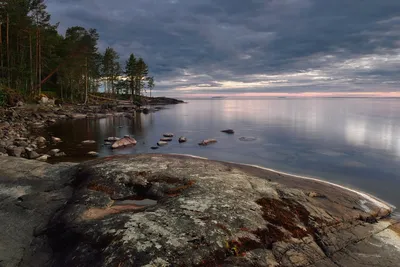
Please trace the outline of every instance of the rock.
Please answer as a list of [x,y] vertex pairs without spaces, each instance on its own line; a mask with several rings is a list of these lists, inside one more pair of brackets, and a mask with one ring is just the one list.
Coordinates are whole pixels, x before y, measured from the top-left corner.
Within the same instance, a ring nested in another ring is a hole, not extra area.
[[40,157],[40,155],[35,151],[26,151],[27,158],[30,159],[36,159]]
[[22,147],[27,147],[29,144],[25,141],[14,141],[14,145]]
[[54,119],[48,119],[47,122],[49,124],[55,124],[56,122],[56,120]]
[[202,141],[199,143],[199,145],[204,146],[206,146],[210,144],[217,143],[217,140],[213,139],[206,139]]
[[39,101],[40,104],[47,104],[49,102],[49,98],[46,96],[42,96]]
[[22,147],[11,146],[7,148],[7,154],[10,156],[16,157],[20,157],[21,155],[25,150],[25,149],[26,148]]
[[148,114],[150,110],[147,108],[143,108],[143,112],[144,114]]
[[50,157],[51,156],[46,154],[41,156],[37,158],[36,159],[36,160],[41,161],[47,161],[48,157],[49,159]]
[[[35,141],[40,144],[46,143],[47,140],[45,140],[47,139],[41,136],[40,136],[36,138]],[[62,140],[58,138],[60,141]]]
[[163,136],[166,137],[172,137],[175,135],[172,133],[164,133]]
[[66,156],[66,153],[64,152],[61,152],[57,153],[53,156],[57,157],[61,157]]
[[160,146],[164,146],[168,144],[168,142],[164,141],[161,141],[157,142],[157,145]]
[[0,152],[0,156],[8,156],[8,154],[6,153]]
[[129,137],[125,137],[113,143],[112,148],[115,149],[123,147],[136,145],[137,141],[133,138]]
[[228,129],[220,131],[228,134],[234,134],[234,130],[230,129]]
[[112,145],[114,142],[105,141],[104,144],[105,146]]
[[22,101],[18,101],[16,104],[17,107],[23,107],[24,106],[24,102]]
[[120,138],[116,137],[109,137],[107,138],[103,141],[114,142],[120,140]]
[[[110,157],[98,159],[79,165],[73,183],[74,191],[66,205],[46,226],[46,237],[56,253],[51,256],[52,266],[170,266],[283,266],[287,267],[304,266],[379,266],[392,267],[397,266],[400,259],[400,252],[394,244],[400,242],[395,221],[374,216],[360,218],[369,214],[350,207],[355,204],[366,200],[371,210],[390,209],[387,205],[368,200],[362,196],[348,190],[319,182],[290,177],[258,168],[179,156],[150,154],[146,155]],[[325,199],[309,198],[304,193],[312,191],[327,195]]]
[[124,138],[130,138],[130,135],[124,135]]
[[240,137],[239,140],[242,141],[246,141],[244,142],[250,141],[254,141],[258,139],[255,137]]
[[97,142],[94,140],[86,140],[82,141],[82,144],[94,144]]
[[160,147],[156,146],[152,146],[151,149],[154,150],[158,149]]
[[124,114],[124,118],[125,117],[129,119],[133,119],[134,118],[134,114],[129,113],[125,113],[127,114]]
[[187,138],[183,136],[179,137],[179,138],[178,142],[181,143],[187,142]]
[[58,143],[62,141],[60,138],[56,137],[51,137],[53,143]]
[[172,138],[160,138],[160,141],[168,142],[172,141]]
[[324,198],[325,196],[319,193],[312,191],[313,192],[309,192],[306,194],[310,197],[315,198],[317,197],[320,198]]
[[53,149],[49,151],[48,154],[50,156],[54,156],[60,152],[60,149]]
[[98,156],[99,154],[100,153],[93,151],[91,151],[87,153],[88,155],[93,156]]

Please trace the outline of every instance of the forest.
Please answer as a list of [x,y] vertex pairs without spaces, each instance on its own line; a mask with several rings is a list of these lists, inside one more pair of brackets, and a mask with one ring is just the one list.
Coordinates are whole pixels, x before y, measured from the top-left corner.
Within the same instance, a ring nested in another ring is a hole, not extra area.
[[9,0],[0,2],[0,105],[10,104],[20,99],[29,100],[37,99],[43,95],[59,99],[65,102],[78,103],[87,103],[89,94],[99,93],[100,84],[105,84],[101,94],[113,99],[122,98],[136,98],[142,96],[149,88],[151,96],[151,91],[154,87],[154,78],[150,76],[148,67],[144,60],[131,53],[129,59],[121,59],[118,53],[111,47],[106,48],[105,51],[99,51],[98,42],[100,37],[96,29],[77,26],[68,28],[63,35],[58,32],[59,23],[52,25],[44,0]]

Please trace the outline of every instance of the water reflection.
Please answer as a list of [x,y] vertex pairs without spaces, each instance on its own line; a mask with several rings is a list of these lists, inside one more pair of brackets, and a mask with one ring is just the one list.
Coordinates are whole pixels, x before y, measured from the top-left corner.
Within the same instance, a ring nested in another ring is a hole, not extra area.
[[[397,100],[383,99],[260,99],[245,100],[225,99],[223,100],[190,100],[188,104],[172,106],[165,110],[149,114],[138,114],[133,120],[122,117],[111,117],[98,120],[86,120],[70,121],[49,127],[47,134],[61,137],[64,141],[58,147],[70,156],[62,159],[67,161],[91,159],[87,152],[93,150],[98,151],[101,155],[145,153],[172,153],[191,154],[214,159],[255,164],[300,174],[320,177],[371,192],[400,206],[400,201],[396,191],[400,184],[399,166],[400,152],[400,104]],[[109,136],[123,136],[130,135],[137,139],[138,146],[114,151],[103,145],[103,140]],[[188,139],[188,143],[180,144],[175,140],[167,146],[154,151],[150,149],[159,139],[164,132],[174,132],[176,136],[185,135]],[[206,147],[200,147],[196,144],[204,138],[216,138],[219,143]],[[242,136],[255,136],[257,140],[249,142],[242,142],[237,139]],[[83,146],[80,142],[87,139],[97,140],[97,144]],[[235,135],[227,135],[219,131],[228,128],[235,129]]]

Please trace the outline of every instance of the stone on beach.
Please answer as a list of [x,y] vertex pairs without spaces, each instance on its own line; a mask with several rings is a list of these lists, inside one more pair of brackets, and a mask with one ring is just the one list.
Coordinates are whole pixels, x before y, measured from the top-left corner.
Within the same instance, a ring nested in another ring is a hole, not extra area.
[[202,141],[199,143],[199,145],[204,146],[206,146],[210,144],[217,143],[217,140],[215,139],[206,139]]
[[220,131],[228,134],[234,134],[234,130],[232,129],[228,129]]
[[187,138],[183,136],[179,137],[179,138],[178,142],[181,143],[183,143],[187,141]]
[[45,140],[47,139],[41,136],[40,136],[36,138],[35,141],[40,144],[46,143],[47,140]]
[[114,149],[120,148],[128,146],[132,146],[137,144],[137,142],[134,138],[127,136],[115,142],[114,143],[111,147]]
[[54,156],[60,152],[60,149],[53,149],[49,151],[48,154],[48,155],[53,156]]
[[36,159],[36,160],[41,161],[47,161],[48,157],[49,159],[50,157],[51,156],[46,154],[41,156],[37,158]]
[[172,137],[175,135],[172,133],[164,133],[163,136],[166,137]]
[[62,141],[60,138],[52,136],[51,139],[53,143],[58,143]]

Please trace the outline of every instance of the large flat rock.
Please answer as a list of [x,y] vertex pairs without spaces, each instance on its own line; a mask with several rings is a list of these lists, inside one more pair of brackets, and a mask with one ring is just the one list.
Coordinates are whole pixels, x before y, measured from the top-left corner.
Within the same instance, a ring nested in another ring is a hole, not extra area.
[[67,205],[51,222],[46,233],[53,251],[51,265],[58,266],[282,266],[397,266],[400,261],[400,240],[398,223],[388,217],[391,211],[389,206],[369,196],[318,181],[295,178],[259,168],[173,155],[138,155],[134,156],[117,156],[100,159],[81,164],[74,183],[74,193]]
[[270,266],[397,266],[400,261],[400,225],[390,217],[391,207],[373,197],[344,188],[314,180],[296,178],[260,168],[174,155],[117,156],[98,159],[78,165],[70,164],[51,165],[41,162],[0,156],[0,266],[86,266],[90,267],[111,266]]

